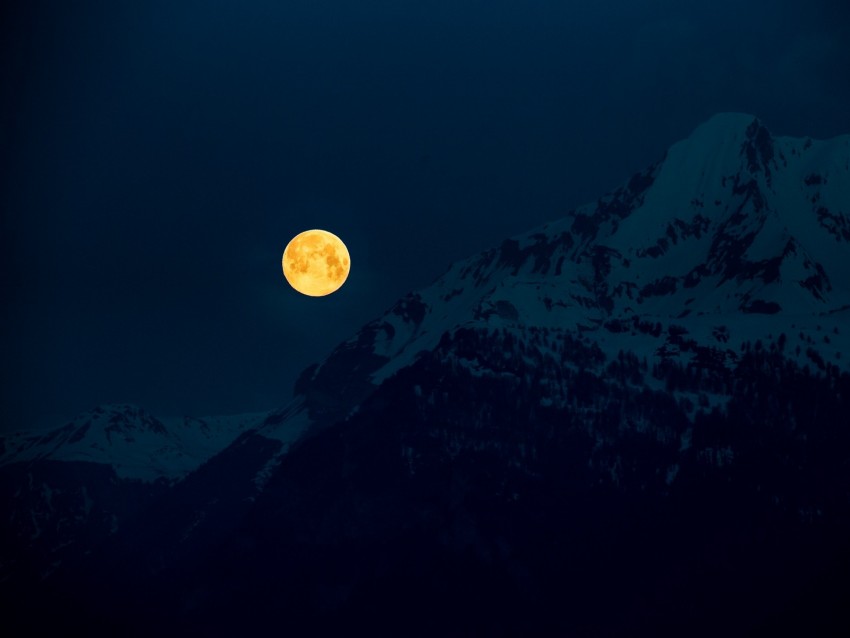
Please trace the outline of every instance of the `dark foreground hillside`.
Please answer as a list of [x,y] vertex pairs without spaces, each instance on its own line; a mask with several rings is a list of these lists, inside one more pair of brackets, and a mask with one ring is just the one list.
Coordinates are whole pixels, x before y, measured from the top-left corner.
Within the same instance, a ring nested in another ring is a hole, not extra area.
[[[170,525],[165,501],[151,505],[137,520],[145,534],[128,532],[129,541],[106,546],[86,571],[68,569],[32,611],[31,621],[105,628],[107,633],[231,635],[364,633],[383,635],[833,635],[847,627],[850,460],[850,432],[846,427],[850,377],[833,369],[817,375],[786,361],[776,347],[745,350],[733,372],[672,368],[654,373],[666,384],[729,388],[729,406],[698,418],[684,447],[688,405],[664,390],[650,391],[629,382],[643,367],[637,359],[624,357],[595,374],[563,364],[601,355],[564,336],[548,336],[555,353],[562,344],[562,362],[533,348],[521,349],[510,335],[460,331],[388,382],[348,420],[303,440],[284,460],[262,494],[225,533],[178,552],[181,539],[152,530]],[[556,362],[563,372],[559,385],[541,391],[540,380]],[[63,616],[37,616],[38,607],[66,603]]]

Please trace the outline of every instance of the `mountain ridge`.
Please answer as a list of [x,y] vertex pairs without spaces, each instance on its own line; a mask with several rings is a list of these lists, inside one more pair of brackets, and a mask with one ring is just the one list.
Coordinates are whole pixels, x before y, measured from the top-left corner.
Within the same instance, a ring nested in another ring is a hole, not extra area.
[[[766,315],[778,313],[783,303],[799,315],[804,307],[812,316],[797,322],[776,321],[775,334],[796,335],[808,347],[822,347],[814,333],[835,330],[850,307],[850,283],[841,265],[850,259],[850,236],[838,231],[850,223],[850,134],[824,142],[772,137],[756,118],[741,114],[721,114],[696,129],[691,137],[672,146],[665,159],[631,178],[626,184],[599,200],[572,211],[565,217],[504,241],[500,246],[455,263],[433,285],[409,294],[335,350],[328,358],[301,373],[295,393],[312,391],[323,399],[307,402],[311,413],[327,421],[344,415],[354,406],[350,401],[324,417],[326,396],[337,402],[348,390],[358,399],[414,358],[417,352],[433,348],[444,332],[468,321],[573,326],[577,332],[594,332],[608,338],[624,324],[686,321],[687,315],[758,314],[754,329],[724,335],[725,343],[739,347],[762,327]],[[785,228],[775,228],[777,215],[796,210],[810,210],[809,228],[794,220],[790,226],[809,244],[829,240],[826,257],[811,258],[800,241]],[[850,344],[832,334],[825,359],[846,369],[847,361],[835,357]],[[722,194],[725,203],[714,222],[704,214],[705,207],[720,209],[708,185]],[[713,333],[724,324],[697,326],[703,342],[717,344]],[[346,376],[350,359],[359,361],[358,380],[340,380],[339,368]],[[698,162],[703,153],[724,167],[701,167]],[[664,213],[654,224],[642,219]],[[793,168],[788,186],[781,180]],[[600,244],[600,232],[613,241]],[[609,322],[610,336],[599,330]],[[825,327],[812,317],[823,315]],[[545,288],[540,295],[530,287]],[[797,286],[782,285],[791,279]],[[628,270],[639,271],[632,279]]]
[[[502,241],[500,245],[454,263],[430,285],[404,296],[380,317],[368,323],[324,359],[303,370],[295,384],[293,402],[267,413],[199,419],[189,441],[161,440],[158,451],[172,454],[169,469],[178,479],[250,426],[268,432],[293,418],[301,422],[293,428],[295,436],[310,425],[303,422],[305,408],[311,420],[326,423],[344,417],[363,398],[421,352],[435,348],[443,334],[469,322],[530,324],[546,327],[572,325],[579,334],[593,332],[613,341],[617,333],[647,334],[645,324],[662,322],[665,331],[674,319],[687,324],[689,315],[753,314],[759,328],[770,314],[812,314],[798,322],[777,321],[775,331],[804,344],[799,360],[806,361],[806,351],[816,347],[820,358],[846,370],[849,360],[835,357],[850,349],[846,336],[833,333],[850,313],[850,281],[841,265],[850,260],[850,187],[844,185],[850,172],[850,134],[823,141],[772,136],[756,117],[739,113],[719,113],[701,125],[686,139],[672,145],[663,158],[599,200],[572,210],[566,216]],[[38,442],[26,431],[1,437],[0,464],[39,458],[85,459],[85,453],[43,449],[55,439],[79,443],[81,432],[106,411],[121,420],[130,406],[102,406],[44,434]],[[750,338],[752,329],[731,334],[720,324],[684,328],[712,347],[720,341],[731,351]],[[127,465],[95,452],[104,446],[96,443],[94,458],[132,474]],[[808,225],[787,211],[807,209],[818,222]],[[136,477],[166,477],[165,469],[135,469]],[[188,431],[189,417],[183,419],[184,428],[167,418],[169,434]],[[826,241],[836,244],[813,258],[810,248]],[[652,350],[673,350],[661,341]],[[269,436],[291,441],[293,433]],[[148,417],[139,412],[133,418],[143,424]],[[706,258],[695,263],[692,258],[702,252]],[[840,188],[829,188],[830,178],[836,180]],[[783,286],[789,279],[798,286]]]
[[[249,623],[269,627],[284,609],[290,630],[312,632],[368,627],[395,634],[415,617],[424,636],[444,631],[450,619],[458,631],[621,635],[625,632],[652,635],[747,635],[783,624],[782,600],[815,612],[818,602],[801,602],[805,587],[840,592],[850,523],[850,466],[848,343],[850,237],[843,233],[850,209],[850,135],[827,142],[775,138],[753,117],[728,113],[707,122],[658,162],[597,201],[453,265],[431,285],[408,295],[300,375],[291,402],[226,433],[234,439],[187,472],[153,483],[117,477],[109,465],[52,458],[54,442],[79,435],[84,422],[29,448],[32,459],[0,465],[0,491],[11,506],[0,565],[23,608],[34,605],[45,581],[75,606],[124,624],[143,615],[142,631],[236,633]],[[116,441],[139,429],[160,438],[170,433],[168,425],[132,408],[117,409]],[[820,615],[839,619],[837,606]]]

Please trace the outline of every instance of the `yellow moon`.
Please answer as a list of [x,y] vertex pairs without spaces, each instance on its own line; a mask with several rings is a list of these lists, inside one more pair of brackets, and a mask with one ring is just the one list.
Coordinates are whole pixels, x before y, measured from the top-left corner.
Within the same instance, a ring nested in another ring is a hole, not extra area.
[[346,280],[350,271],[350,255],[344,243],[336,235],[324,230],[314,229],[299,233],[289,242],[284,251],[282,259],[282,266],[284,275],[289,284],[297,291],[305,295],[317,297],[329,295],[339,289]]

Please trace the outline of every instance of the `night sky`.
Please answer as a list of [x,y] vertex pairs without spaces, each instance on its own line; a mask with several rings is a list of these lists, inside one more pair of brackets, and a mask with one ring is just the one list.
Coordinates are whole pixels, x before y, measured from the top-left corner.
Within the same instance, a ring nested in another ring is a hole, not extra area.
[[[623,0],[542,1],[170,1],[29,2],[3,8],[0,42],[2,81],[0,224],[2,287],[0,400],[3,430],[55,425],[102,402],[134,402],[159,415],[263,411],[286,403],[296,375],[408,291],[431,283],[449,264],[591,201],[662,156],[667,147],[717,111],[742,111],[758,115],[774,133],[825,138],[850,131],[850,7],[845,0],[672,2]],[[341,290],[327,298],[305,298],[289,288],[281,273],[280,255],[292,235],[317,226],[343,237],[352,255],[352,273]]]

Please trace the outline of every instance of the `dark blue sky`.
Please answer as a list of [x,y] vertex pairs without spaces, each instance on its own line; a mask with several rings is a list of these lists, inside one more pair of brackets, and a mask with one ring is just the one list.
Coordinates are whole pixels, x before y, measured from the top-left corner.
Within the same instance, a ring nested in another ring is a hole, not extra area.
[[[297,373],[409,290],[428,284],[452,262],[589,201],[662,156],[666,148],[716,111],[756,113],[775,133],[824,137],[850,132],[850,18],[845,1],[532,1],[145,1],[26,2],[5,7],[2,19],[2,191],[2,429],[55,424],[101,402],[133,401],[158,414],[207,414],[268,409],[286,402]],[[353,269],[347,285],[327,299],[303,298],[288,287],[280,270],[280,255],[291,235],[317,226],[341,235],[351,250]]]

